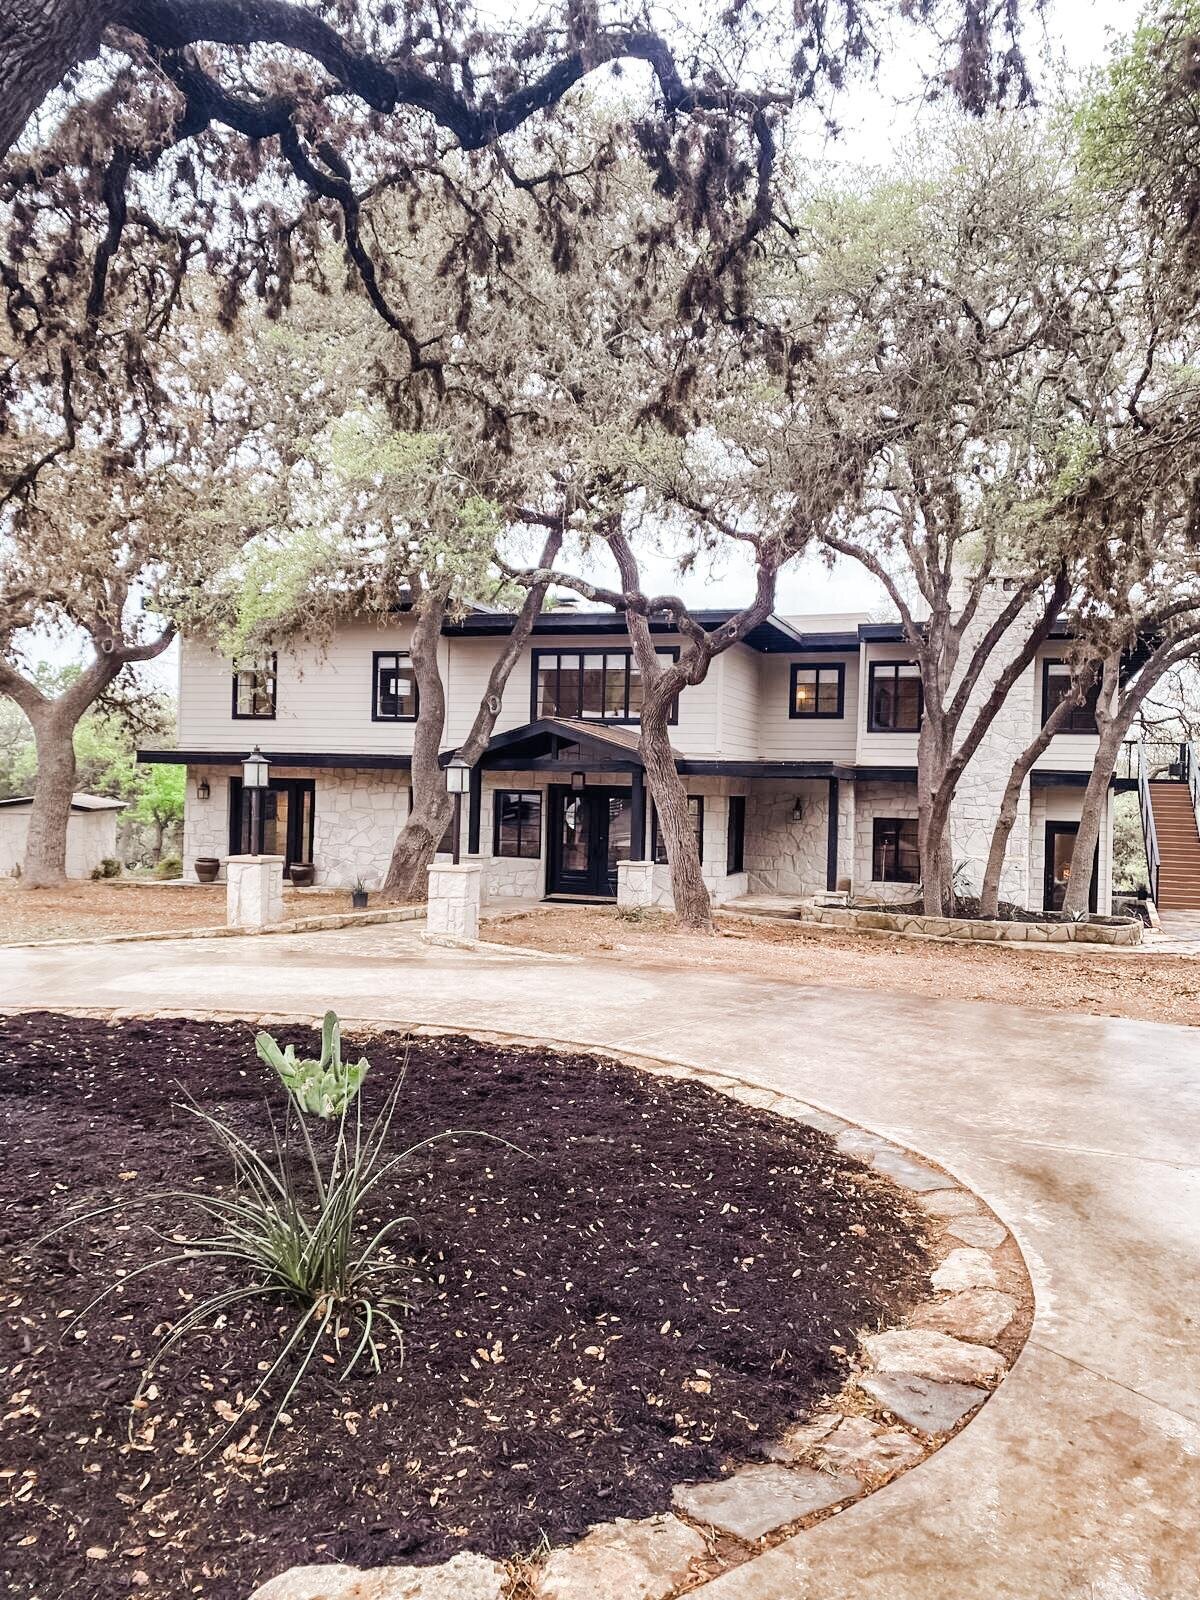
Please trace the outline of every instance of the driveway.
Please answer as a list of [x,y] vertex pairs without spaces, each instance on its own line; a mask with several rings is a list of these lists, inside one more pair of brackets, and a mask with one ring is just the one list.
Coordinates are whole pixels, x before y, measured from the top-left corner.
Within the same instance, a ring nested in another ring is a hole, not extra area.
[[1200,1574],[1200,1030],[765,981],[735,975],[431,949],[406,925],[302,935],[0,952],[0,1003],[24,1007],[67,1005],[318,1013],[329,1004],[345,1015],[488,1029],[676,1058],[796,1095],[936,1159],[981,1193],[1009,1225],[1023,1247],[1038,1297],[1034,1331],[1007,1382],[965,1431],[927,1462],[872,1497],[694,1592],[705,1600],[1150,1600],[1196,1600]]

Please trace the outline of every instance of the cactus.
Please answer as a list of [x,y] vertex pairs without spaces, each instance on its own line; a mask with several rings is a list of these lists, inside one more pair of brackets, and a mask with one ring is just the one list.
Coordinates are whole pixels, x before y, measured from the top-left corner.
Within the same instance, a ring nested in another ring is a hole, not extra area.
[[343,1115],[358,1092],[369,1066],[364,1056],[355,1064],[342,1062],[340,1025],[336,1013],[330,1009],[323,1018],[320,1060],[298,1059],[292,1044],[282,1051],[275,1039],[264,1031],[256,1035],[256,1050],[259,1057],[274,1069],[298,1108],[304,1113],[328,1120]]

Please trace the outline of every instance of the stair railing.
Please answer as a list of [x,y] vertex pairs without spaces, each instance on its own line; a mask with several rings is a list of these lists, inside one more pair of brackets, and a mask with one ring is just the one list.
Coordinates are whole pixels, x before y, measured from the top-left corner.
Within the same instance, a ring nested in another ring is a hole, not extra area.
[[1151,797],[1150,784],[1151,762],[1141,742],[1137,746],[1137,774],[1139,807],[1145,845],[1151,900],[1158,905],[1160,856]]
[[1200,831],[1200,745],[1195,741],[1181,742],[1180,751],[1180,762],[1182,774],[1188,785],[1198,829]]

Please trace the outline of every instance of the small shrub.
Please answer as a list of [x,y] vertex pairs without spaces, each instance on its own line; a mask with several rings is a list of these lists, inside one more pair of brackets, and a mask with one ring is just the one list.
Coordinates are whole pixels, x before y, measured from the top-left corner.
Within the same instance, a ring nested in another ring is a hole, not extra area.
[[162,880],[177,879],[182,876],[182,861],[178,855],[167,855],[160,859],[154,869],[155,877]]
[[320,1059],[298,1059],[293,1045],[281,1050],[276,1040],[267,1032],[258,1032],[255,1041],[257,1056],[274,1069],[296,1106],[302,1113],[328,1120],[343,1115],[358,1092],[369,1065],[364,1056],[355,1064],[342,1062],[340,1026],[336,1013],[331,1010],[323,1018]]
[[640,924],[646,920],[647,908],[635,905],[631,906],[618,906],[616,915],[620,921],[635,925]]
[[100,880],[117,878],[121,875],[123,868],[122,862],[115,858],[104,858],[92,869],[91,876],[92,880]]

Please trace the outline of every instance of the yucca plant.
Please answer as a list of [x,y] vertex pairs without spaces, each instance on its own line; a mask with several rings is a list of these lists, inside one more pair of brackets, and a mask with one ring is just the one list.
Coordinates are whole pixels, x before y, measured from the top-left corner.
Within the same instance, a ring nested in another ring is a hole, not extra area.
[[399,1318],[408,1307],[398,1289],[405,1263],[393,1251],[393,1237],[411,1218],[399,1215],[376,1227],[367,1215],[380,1184],[420,1150],[468,1130],[447,1130],[388,1155],[388,1143],[404,1079],[403,1072],[376,1118],[365,1124],[360,1099],[342,1108],[331,1147],[321,1156],[291,1095],[282,1136],[274,1128],[272,1153],[262,1156],[227,1123],[188,1100],[184,1107],[205,1125],[232,1164],[232,1185],[215,1194],[173,1188],[94,1210],[45,1236],[133,1205],[151,1207],[156,1213],[197,1215],[197,1227],[189,1234],[154,1235],[178,1248],[160,1254],[108,1286],[68,1323],[66,1333],[135,1276],[200,1261],[220,1261],[238,1269],[239,1281],[191,1306],[162,1339],[144,1368],[134,1402],[134,1415],[146,1388],[169,1353],[192,1333],[210,1328],[235,1307],[258,1298],[295,1308],[274,1358],[237,1415],[209,1442],[208,1451],[220,1444],[286,1368],[289,1377],[262,1444],[266,1454],[279,1421],[318,1352],[328,1340],[344,1361],[340,1378],[347,1379],[364,1359],[378,1373],[385,1334],[394,1334],[399,1361],[403,1361],[404,1337]]
[[318,1060],[297,1058],[294,1045],[282,1050],[272,1035],[261,1030],[255,1037],[257,1055],[275,1070],[297,1106],[302,1112],[329,1120],[344,1113],[358,1092],[370,1065],[364,1056],[355,1064],[342,1062],[340,1024],[335,1011],[325,1012],[322,1028],[321,1054]]

